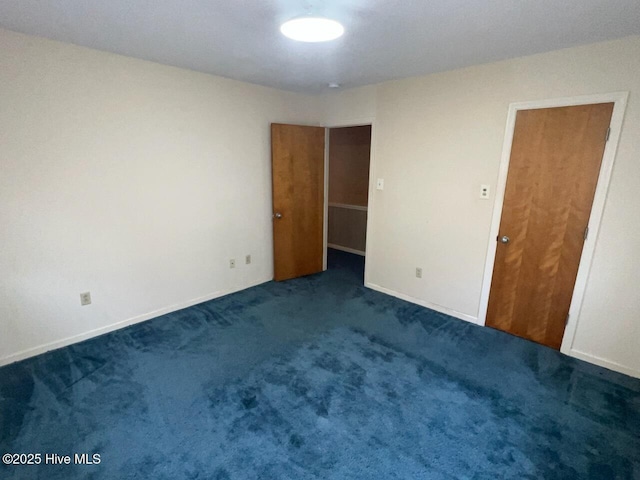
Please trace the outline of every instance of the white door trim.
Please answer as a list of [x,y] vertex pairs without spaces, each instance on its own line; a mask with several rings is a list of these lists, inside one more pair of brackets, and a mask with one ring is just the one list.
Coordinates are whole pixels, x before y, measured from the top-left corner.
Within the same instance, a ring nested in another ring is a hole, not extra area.
[[[371,125],[371,143],[369,165],[368,213],[367,218],[367,228],[365,250],[365,259],[371,251],[371,234],[372,216],[374,212],[375,183],[375,117],[367,117],[328,125],[324,125],[326,129],[325,144],[325,230],[324,250],[325,262],[324,267],[326,271],[326,254],[328,246],[327,242],[328,214],[328,208],[329,204],[328,197],[328,191],[329,155],[329,130],[333,128],[340,128]],[[364,284],[368,287],[369,269],[369,262],[365,261]]]
[[611,130],[609,140],[606,144],[588,226],[589,234],[584,245],[569,311],[569,321],[566,327],[561,348],[561,352],[575,356],[573,345],[593,257],[596,245],[620,135],[629,92],[610,93],[515,103],[510,104],[509,108],[495,197],[478,314],[478,324],[485,325],[492,277],[497,245],[496,239],[498,235],[503,205],[517,112],[523,110],[582,105],[613,102],[614,106],[610,126]]
[[328,237],[328,213],[329,203],[328,199],[329,191],[329,127],[325,127],[325,137],[324,160],[324,178],[323,223],[323,271],[327,271],[327,259]]

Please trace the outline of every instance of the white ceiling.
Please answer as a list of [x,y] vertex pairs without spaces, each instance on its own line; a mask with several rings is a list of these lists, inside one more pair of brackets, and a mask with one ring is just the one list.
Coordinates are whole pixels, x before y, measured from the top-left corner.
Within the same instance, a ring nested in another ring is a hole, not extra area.
[[[640,0],[245,0],[0,0],[0,27],[139,58],[288,90],[310,93],[326,91],[328,82],[337,82],[346,88],[515,57],[640,33]],[[347,31],[340,40],[324,44],[308,44],[291,41],[280,34],[279,26],[283,21],[307,13],[328,16],[343,23]]]

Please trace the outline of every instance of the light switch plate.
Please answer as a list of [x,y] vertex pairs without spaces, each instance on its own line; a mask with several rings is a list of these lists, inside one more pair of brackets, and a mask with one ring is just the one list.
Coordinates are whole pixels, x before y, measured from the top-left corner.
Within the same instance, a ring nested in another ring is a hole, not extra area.
[[490,195],[490,186],[485,184],[482,184],[480,187],[480,198],[483,199],[489,199]]
[[378,190],[384,190],[384,179],[380,178],[377,179],[376,188]]

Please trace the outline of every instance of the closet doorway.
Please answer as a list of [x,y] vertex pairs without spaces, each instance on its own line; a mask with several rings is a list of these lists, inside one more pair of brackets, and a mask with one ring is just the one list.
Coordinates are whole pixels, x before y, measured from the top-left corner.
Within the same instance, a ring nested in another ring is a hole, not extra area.
[[327,223],[327,268],[349,266],[363,276],[366,246],[366,238],[368,207],[370,159],[371,153],[371,125],[328,128],[328,200]]

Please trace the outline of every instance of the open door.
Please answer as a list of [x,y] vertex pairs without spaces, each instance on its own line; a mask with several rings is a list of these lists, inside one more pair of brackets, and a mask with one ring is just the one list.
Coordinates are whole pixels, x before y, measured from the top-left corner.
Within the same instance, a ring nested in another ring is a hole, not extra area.
[[274,271],[274,280],[279,281],[320,272],[323,268],[324,183],[324,166],[325,128],[318,127],[278,124],[271,124],[272,157],[273,215]]

